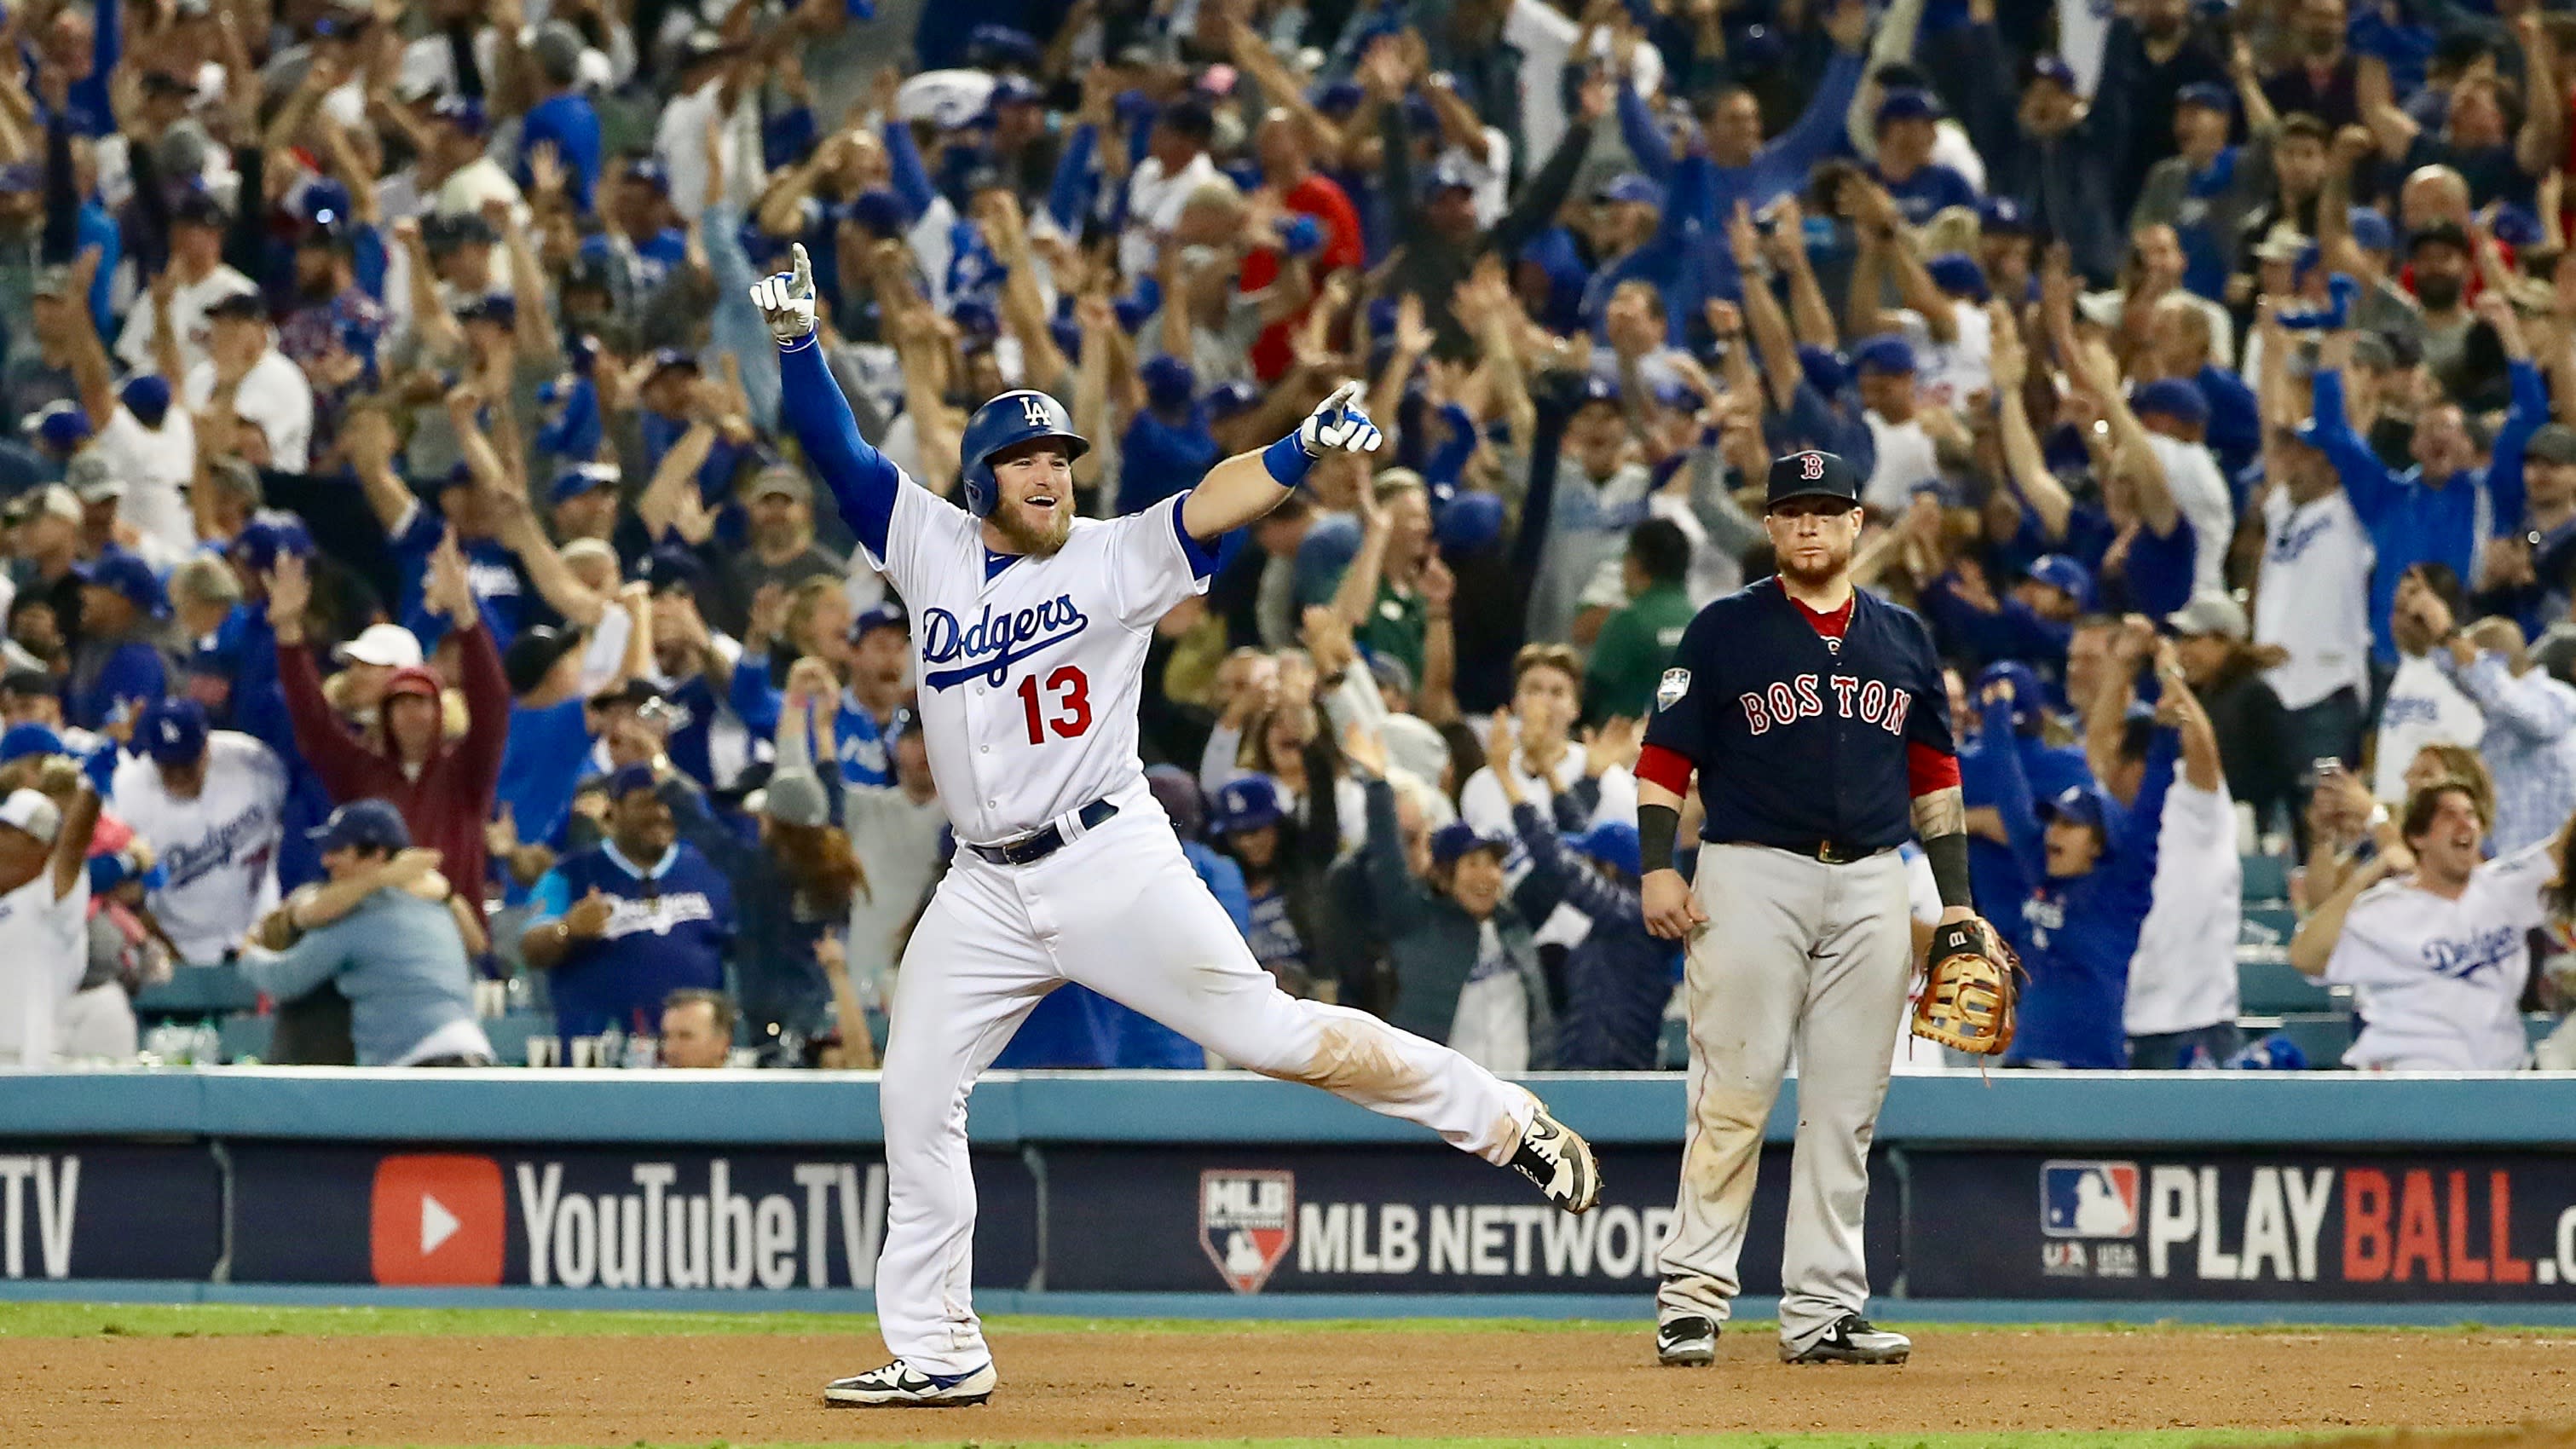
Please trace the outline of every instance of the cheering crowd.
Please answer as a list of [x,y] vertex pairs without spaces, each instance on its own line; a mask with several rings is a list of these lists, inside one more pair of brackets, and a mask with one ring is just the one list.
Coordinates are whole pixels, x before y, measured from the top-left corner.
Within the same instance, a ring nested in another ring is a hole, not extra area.
[[[1226,542],[1210,589],[1160,622],[1143,717],[1150,778],[1199,871],[1288,990],[1360,1006],[1499,1069],[1650,1069],[1681,961],[1642,926],[1632,764],[1671,649],[1698,605],[1769,572],[1758,488],[1774,455],[1832,450],[1867,479],[1858,579],[1927,618],[1951,672],[1979,904],[2031,968],[2016,1064],[2167,1068],[2241,1061],[2236,946],[2246,857],[2295,854],[2293,966],[2356,992],[2355,1068],[2514,1069],[2576,907],[2565,847],[2576,785],[2576,277],[2565,235],[2576,22],[2529,3],[2151,0],[1740,0],[954,0],[383,0],[34,0],[0,19],[0,481],[8,568],[0,743],[0,1063],[134,1059],[134,996],[179,968],[228,963],[275,1007],[271,1060],[424,1066],[493,1060],[478,981],[521,982],[565,1049],[643,1039],[663,1065],[871,1066],[906,931],[953,849],[912,714],[914,625],[797,461],[753,284],[801,242],[815,266],[826,355],[868,438],[922,485],[953,493],[965,414],[1009,386],[1053,392],[1095,447],[1075,468],[1087,515],[1147,507],[1359,378],[1389,446],[1325,459],[1288,504]],[[1202,1066],[1199,1049],[1111,1002],[1069,987],[1044,1002],[999,1065]]]

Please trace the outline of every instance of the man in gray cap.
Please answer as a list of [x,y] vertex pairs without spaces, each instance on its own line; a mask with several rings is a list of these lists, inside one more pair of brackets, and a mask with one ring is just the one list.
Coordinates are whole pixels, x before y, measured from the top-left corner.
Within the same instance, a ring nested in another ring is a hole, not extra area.
[[728,554],[724,564],[724,586],[708,611],[714,624],[739,638],[747,626],[751,605],[763,587],[775,585],[784,593],[813,577],[840,578],[847,572],[847,561],[815,542],[811,486],[801,470],[786,464],[771,464],[760,469],[742,495],[749,514],[748,547]]

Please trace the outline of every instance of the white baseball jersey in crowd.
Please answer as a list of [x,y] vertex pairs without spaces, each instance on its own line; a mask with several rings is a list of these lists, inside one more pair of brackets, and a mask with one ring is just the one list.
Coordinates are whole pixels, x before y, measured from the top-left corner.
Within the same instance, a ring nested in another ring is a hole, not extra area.
[[279,899],[275,870],[287,781],[283,767],[268,746],[245,734],[220,730],[209,733],[203,786],[194,798],[176,798],[165,789],[159,765],[145,757],[128,757],[119,764],[112,779],[110,801],[117,816],[154,845],[168,878],[150,897],[148,904],[187,964],[218,962]]
[[2370,696],[2369,659],[2372,642],[2367,596],[2376,547],[2340,487],[2304,504],[2293,504],[2286,487],[2274,487],[2263,503],[2266,540],[2255,601],[2253,632],[2256,643],[2281,647],[2289,657],[2264,675],[2286,709],[2306,708],[2345,688],[2353,689],[2357,704]]
[[2234,954],[2242,919],[2242,861],[2238,846],[2236,810],[2222,777],[2216,789],[2200,789],[2178,774],[2167,790],[2158,825],[2157,855],[2150,900],[2131,962],[2124,1011],[2124,1033],[2133,1037],[2190,1031],[2236,1020],[2241,1002]]
[[2447,900],[2401,877],[2382,881],[2362,894],[2352,906],[2327,966],[2325,980],[2359,988],[2365,1028],[2343,1059],[2354,1068],[2382,1070],[2500,1071],[2517,1069],[2527,1053],[2518,1004],[2531,966],[2527,935],[2545,919],[2540,891],[2556,872],[2548,841],[2477,866],[2459,900]]
[[88,959],[86,922],[89,893],[86,871],[79,874],[69,892],[56,897],[50,864],[28,882],[0,897],[0,1065],[48,1066],[55,1058],[58,1038],[57,1019],[85,973]]

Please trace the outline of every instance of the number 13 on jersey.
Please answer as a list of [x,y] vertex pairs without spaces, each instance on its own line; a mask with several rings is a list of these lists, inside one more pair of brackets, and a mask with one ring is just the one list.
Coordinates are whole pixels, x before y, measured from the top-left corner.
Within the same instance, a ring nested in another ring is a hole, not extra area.
[[1045,676],[1043,684],[1035,672],[1025,677],[1016,691],[1024,707],[1029,745],[1044,744],[1047,730],[1062,738],[1079,737],[1091,727],[1093,716],[1088,695],[1088,681],[1081,668],[1066,664]]

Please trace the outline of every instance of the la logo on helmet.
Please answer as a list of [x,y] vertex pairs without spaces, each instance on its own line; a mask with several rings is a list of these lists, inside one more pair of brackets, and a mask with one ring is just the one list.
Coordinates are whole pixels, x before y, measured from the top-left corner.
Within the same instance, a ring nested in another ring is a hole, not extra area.
[[1025,423],[1032,427],[1049,427],[1050,419],[1042,399],[1034,394],[1022,398]]

